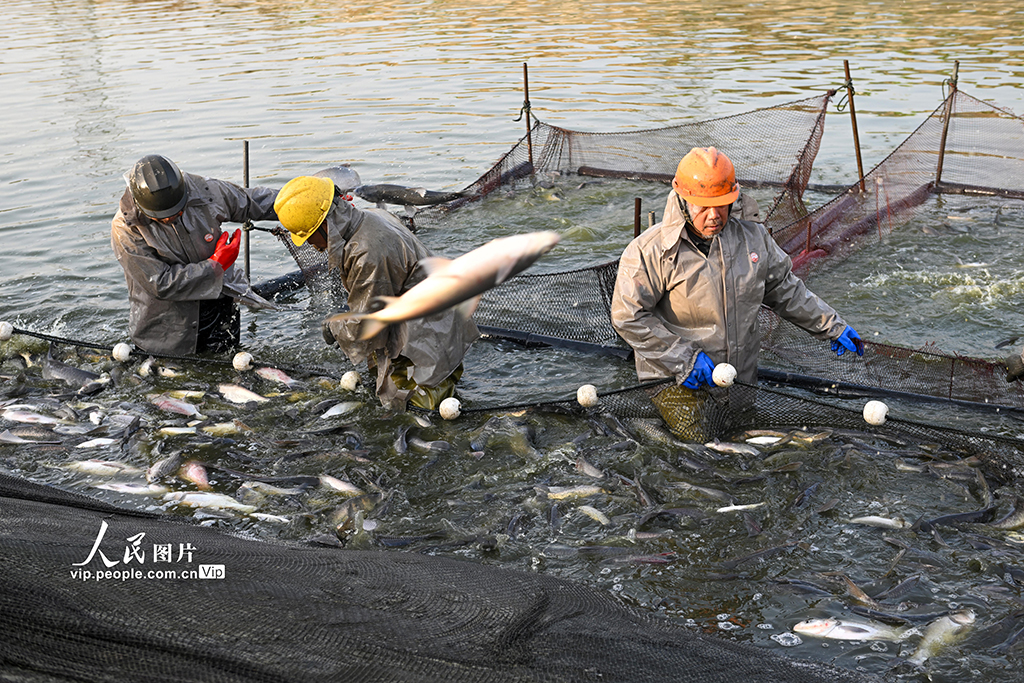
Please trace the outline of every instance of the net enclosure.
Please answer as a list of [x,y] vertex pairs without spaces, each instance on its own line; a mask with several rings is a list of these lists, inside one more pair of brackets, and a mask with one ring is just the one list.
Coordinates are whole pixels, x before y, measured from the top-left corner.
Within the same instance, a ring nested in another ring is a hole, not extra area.
[[794,683],[865,681],[873,678],[818,663],[785,658],[752,646],[726,641],[627,610],[600,591],[554,577],[501,570],[467,562],[408,553],[343,550],[339,548],[259,541],[150,513],[120,509],[100,501],[0,474],[0,615],[0,678],[12,681],[478,681],[662,681],[738,683],[745,680]]
[[[881,163],[816,209],[803,201],[824,129],[825,111],[835,92],[729,117],[658,129],[620,133],[587,133],[539,123],[489,170],[464,190],[462,198],[416,213],[414,227],[443,225],[465,207],[499,190],[530,185],[542,173],[670,182],[679,159],[694,146],[716,146],[733,159],[742,188],[771,188],[775,196],[760,212],[764,224],[793,260],[794,270],[801,277],[823,270],[911,220],[930,198],[943,193],[1024,199],[1024,119],[953,87],[941,104]],[[864,429],[860,408],[865,398],[882,397],[919,404],[939,401],[1000,418],[1000,434],[972,426],[960,428],[892,419],[878,430],[953,444],[968,454],[984,453],[995,475],[1016,479],[1024,470],[1024,443],[1016,437],[1016,421],[1024,405],[1020,383],[1006,384],[1001,364],[943,353],[937,348],[917,349],[867,342],[863,363],[837,360],[803,332],[764,309],[761,316],[761,377],[774,385],[733,389],[731,400],[710,400],[695,414],[676,414],[676,434],[702,439],[724,436],[742,429],[818,425]],[[610,325],[611,300],[618,263],[614,260],[554,273],[524,273],[485,294],[474,318],[486,334],[522,342],[563,346],[628,358],[632,352]],[[324,268],[324,257],[311,247],[295,248],[283,233],[282,237],[314,293],[338,292],[341,286]],[[659,414],[649,397],[663,387],[631,387],[605,392],[604,401],[622,415],[655,417]],[[579,411],[570,399],[557,404],[558,410]],[[856,399],[822,405],[819,399]]]

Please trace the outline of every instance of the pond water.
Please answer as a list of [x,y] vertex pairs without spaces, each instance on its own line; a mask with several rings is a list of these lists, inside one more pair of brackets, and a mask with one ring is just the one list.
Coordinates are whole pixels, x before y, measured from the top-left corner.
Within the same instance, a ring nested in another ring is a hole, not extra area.
[[[250,183],[275,186],[328,165],[350,163],[365,181],[457,191],[474,181],[523,135],[523,63],[528,64],[531,112],[546,123],[584,131],[638,130],[721,117],[816,95],[844,84],[843,60],[850,63],[864,168],[874,167],[942,101],[957,59],[959,88],[1017,113],[1024,112],[1023,11],[1011,3],[853,2],[582,3],[356,2],[254,2],[70,0],[58,6],[15,0],[5,4],[8,31],[0,49],[0,82],[8,93],[0,136],[1,320],[38,332],[107,345],[126,340],[127,296],[122,273],[109,247],[109,227],[127,168],[146,153],[165,153],[185,170],[241,183],[243,141],[249,141]],[[248,379],[271,403],[244,409],[221,399],[216,385],[243,379],[230,370],[184,364],[178,377],[138,376],[136,362],[123,382],[76,409],[79,422],[92,410],[141,415],[144,427],[127,443],[83,457],[71,435],[60,448],[0,445],[0,468],[128,504],[194,515],[163,502],[94,488],[103,480],[58,466],[85,457],[123,459],[143,468],[177,450],[209,466],[216,490],[238,496],[239,480],[216,467],[263,476],[332,474],[384,498],[366,512],[377,527],[347,534],[349,546],[455,555],[496,566],[552,573],[600,587],[634,608],[786,653],[880,673],[920,641],[844,643],[785,637],[796,622],[815,616],[856,617],[840,571],[872,595],[916,575],[919,581],[899,599],[916,612],[972,607],[978,615],[972,633],[926,663],[931,680],[1015,680],[1024,646],[996,649],[1011,636],[1022,600],[1016,580],[1024,550],[1011,532],[950,528],[937,536],[848,524],[850,517],[873,515],[910,520],[981,508],[986,499],[973,469],[941,446],[878,442],[846,432],[721,460],[697,444],[631,443],[599,416],[589,420],[539,413],[474,413],[428,426],[381,411],[363,387],[352,397],[314,381],[295,391]],[[939,198],[888,239],[809,280],[812,287],[872,340],[998,359],[997,341],[1024,331],[1023,214],[1013,201]],[[509,230],[557,229],[564,241],[536,267],[556,271],[616,258],[632,236],[632,197],[660,209],[664,186],[608,182],[564,189],[558,203],[527,191],[487,203],[422,238],[434,252],[451,256]],[[583,382],[611,390],[636,381],[630,364],[573,352],[486,341],[471,350],[462,389],[468,405],[491,406],[571,397]],[[264,364],[321,369],[335,378],[351,367],[319,340],[323,307],[299,291],[277,312],[243,313],[243,345]],[[235,515],[212,522],[267,537],[303,539],[333,531],[342,501],[319,489],[285,497],[251,494],[260,511],[288,518],[286,525]],[[155,409],[147,395],[177,389],[200,391],[203,412],[223,422],[239,419],[250,429],[221,442],[159,432],[182,421]],[[830,107],[812,183],[849,184],[857,178],[849,111]],[[1,345],[6,392],[27,387],[39,410],[60,411],[41,396],[54,391],[20,355],[46,352],[42,341],[20,336]],[[275,238],[252,234],[252,280],[274,278],[296,267]],[[680,487],[680,482],[724,489],[741,504],[764,504],[749,512],[763,531],[754,536],[740,512],[715,512],[725,503]],[[617,474],[636,481],[667,507],[690,509],[648,520],[637,492]],[[327,400],[361,402],[341,420],[319,419]],[[600,492],[558,500],[549,494],[557,486],[598,486]],[[66,361],[99,372],[113,364],[86,351]],[[681,453],[711,462],[718,473],[686,471]],[[975,428],[1017,433],[1014,421],[982,422]],[[600,481],[575,469],[580,457],[604,471]],[[934,410],[934,422],[980,419]],[[893,675],[916,681],[923,673],[899,668]],[[406,539],[385,548],[374,537]],[[977,535],[998,536],[987,550]]]

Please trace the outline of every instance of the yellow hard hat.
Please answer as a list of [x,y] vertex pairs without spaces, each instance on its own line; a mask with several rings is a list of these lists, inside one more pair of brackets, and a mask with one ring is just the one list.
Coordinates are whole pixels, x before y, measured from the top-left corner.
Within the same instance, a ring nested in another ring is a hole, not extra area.
[[316,230],[321,224],[331,208],[335,192],[333,183],[329,178],[308,176],[299,176],[286,183],[279,192],[274,204],[274,209],[281,224],[290,232],[293,243],[300,247]]

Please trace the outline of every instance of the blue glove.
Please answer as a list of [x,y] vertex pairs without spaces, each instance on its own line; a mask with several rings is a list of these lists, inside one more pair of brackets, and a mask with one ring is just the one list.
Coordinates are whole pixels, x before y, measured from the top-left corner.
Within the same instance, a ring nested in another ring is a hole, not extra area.
[[847,325],[841,335],[835,340],[831,341],[831,349],[835,352],[837,356],[842,356],[847,350],[856,352],[859,356],[864,356],[864,343],[853,328]]
[[713,373],[715,365],[707,355],[701,351],[696,357],[693,369],[687,378],[683,381],[682,385],[692,389],[697,389],[702,385],[713,385]]

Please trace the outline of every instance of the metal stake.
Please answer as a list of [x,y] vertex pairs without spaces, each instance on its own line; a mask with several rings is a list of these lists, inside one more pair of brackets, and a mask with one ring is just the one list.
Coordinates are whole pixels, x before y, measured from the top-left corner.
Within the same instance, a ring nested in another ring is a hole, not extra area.
[[[249,189],[249,140],[243,140],[243,187]],[[243,230],[244,238],[245,254],[244,265],[246,281],[251,283],[250,274],[250,230]]]
[[951,89],[944,115],[944,120],[939,152],[935,184],[940,186],[943,167],[945,150],[949,125],[952,113],[953,103],[957,90],[957,85],[959,61],[957,59],[954,63],[954,73],[951,82]]
[[866,191],[859,139],[854,102],[854,89],[853,89],[848,60],[844,60],[844,67],[852,126],[854,144],[859,177],[860,189],[862,193]]

